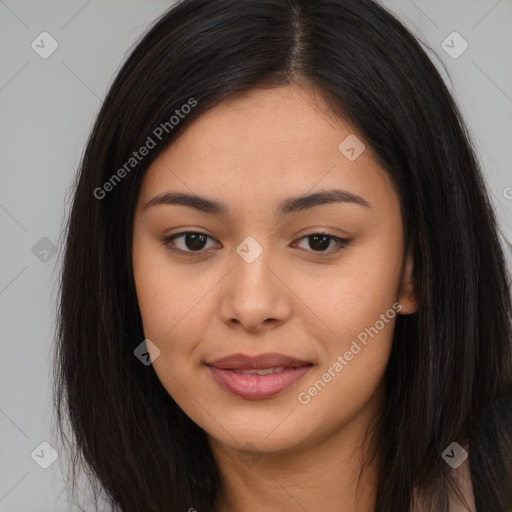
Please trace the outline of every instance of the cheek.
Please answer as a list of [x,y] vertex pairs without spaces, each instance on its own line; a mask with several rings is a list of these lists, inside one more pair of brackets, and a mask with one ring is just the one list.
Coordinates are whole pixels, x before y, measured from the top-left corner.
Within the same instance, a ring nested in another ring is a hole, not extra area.
[[135,235],[133,249],[133,270],[138,303],[143,323],[145,336],[158,344],[162,344],[168,338],[173,336],[176,329],[183,322],[194,316],[196,307],[207,290],[208,284],[206,280],[200,279],[188,272],[185,277],[179,266],[170,264],[170,257],[158,242],[144,237]]
[[[392,344],[394,327],[399,308],[398,293],[402,262],[402,238],[392,228],[378,236],[373,236],[353,249],[334,272],[327,274],[320,280],[310,278],[307,282],[303,280],[302,296],[308,296],[308,305],[317,315],[315,331],[310,324],[305,324],[310,331],[310,337],[315,337],[322,349],[322,356],[318,373],[302,385],[298,401],[310,411],[315,410],[327,424],[345,421],[370,399],[377,389],[388,362]],[[334,412],[332,403],[343,404]]]
[[372,397],[376,393],[388,363],[392,345],[394,328],[399,308],[395,291],[399,273],[392,268],[384,275],[379,272],[356,272],[354,267],[354,273],[348,272],[337,281],[330,284],[333,291],[329,294],[316,294],[316,302],[312,307],[318,311],[322,322],[316,322],[316,326],[329,326],[322,329],[322,334],[308,326],[310,337],[316,337],[322,355],[318,370],[312,377],[303,383],[297,391],[297,400],[306,414],[305,421],[315,425],[322,424],[327,429],[334,428],[351,420]]
[[[399,286],[402,264],[402,246],[400,237],[393,238],[388,232],[383,235],[354,247],[331,271],[320,274],[304,274],[297,282],[297,295],[304,298],[304,302],[314,314],[315,324],[325,336],[321,336],[327,352],[331,354],[378,322],[377,326],[384,336],[390,337],[398,306]],[[381,315],[386,316],[382,325]]]
[[200,339],[200,333],[204,328],[204,305],[200,300],[207,290],[205,286],[192,287],[183,282],[183,278],[168,266],[158,271],[158,265],[152,265],[151,256],[143,258],[144,265],[137,268],[134,264],[134,269],[137,293],[145,337],[153,342],[161,352],[152,362],[153,368],[163,386],[189,417],[195,417],[202,412],[195,409],[196,402],[191,397],[201,396],[201,390],[197,386],[195,375],[191,370],[194,363],[194,350],[197,344],[195,340]]
[[195,293],[189,291],[185,293],[186,287],[181,288],[175,279],[171,288],[167,288],[161,280],[151,283],[149,279],[137,291],[145,336],[158,346],[161,353],[154,366],[162,365],[174,371],[193,362],[192,354],[196,344],[196,340],[201,339],[201,333],[205,331],[208,324],[207,320],[213,312],[209,315],[204,312],[205,302],[200,300],[207,290],[200,290]]
[[196,350],[215,313],[214,305],[208,300],[208,296],[218,279],[214,276],[199,276],[189,271],[185,274],[179,266],[170,264],[170,258],[161,250],[155,250],[150,242],[143,244],[135,243],[133,261],[135,284],[145,337],[153,342],[160,351],[159,356],[153,360],[153,367],[160,381],[166,390],[187,414],[194,418],[199,412],[194,407],[198,405],[191,397],[200,397],[203,393],[195,371],[201,369],[202,361]]

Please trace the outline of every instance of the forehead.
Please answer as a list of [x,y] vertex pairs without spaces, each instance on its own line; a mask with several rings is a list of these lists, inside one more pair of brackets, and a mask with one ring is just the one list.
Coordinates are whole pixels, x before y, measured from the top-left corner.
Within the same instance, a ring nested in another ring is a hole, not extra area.
[[184,151],[202,148],[213,150],[209,156],[213,159],[220,158],[227,153],[231,155],[239,153],[244,159],[255,157],[265,160],[266,155],[272,155],[272,162],[281,155],[283,162],[301,158],[307,155],[317,159],[320,153],[337,155],[340,135],[353,133],[354,129],[348,122],[335,118],[333,113],[327,106],[316,88],[292,85],[268,89],[255,89],[239,93],[224,100],[203,114],[190,125],[173,146],[181,146]]
[[[246,204],[282,202],[282,197],[297,196],[320,189],[340,187],[357,195],[372,193],[378,196],[389,194],[391,182],[389,176],[377,163],[370,148],[350,123],[335,117],[316,89],[293,85],[269,89],[255,89],[227,98],[192,122],[176,140],[160,154],[150,167],[144,179],[141,196],[144,201],[165,190],[171,190],[218,198],[226,203],[237,202]],[[349,159],[342,151],[347,141],[361,145],[356,150],[364,149],[356,159]]]

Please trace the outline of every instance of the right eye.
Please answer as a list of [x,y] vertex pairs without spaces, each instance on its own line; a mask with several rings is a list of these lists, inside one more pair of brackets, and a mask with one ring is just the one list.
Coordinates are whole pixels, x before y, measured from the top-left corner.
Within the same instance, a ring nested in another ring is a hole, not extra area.
[[[162,242],[171,251],[180,253],[186,255],[202,254],[203,252],[204,246],[208,238],[214,239],[205,233],[191,230],[189,230],[178,233],[166,238]],[[181,239],[182,237],[182,248],[177,247],[175,240]]]

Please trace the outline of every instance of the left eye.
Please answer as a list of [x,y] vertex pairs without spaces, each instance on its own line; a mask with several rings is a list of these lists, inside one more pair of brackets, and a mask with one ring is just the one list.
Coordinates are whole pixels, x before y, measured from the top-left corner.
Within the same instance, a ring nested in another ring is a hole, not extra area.
[[[163,240],[163,244],[171,251],[189,254],[205,252],[204,249],[208,238],[214,239],[205,233],[193,231],[186,231],[171,236]],[[314,233],[301,237],[299,241],[309,239],[309,246],[314,253],[326,253],[331,254],[339,251],[345,247],[350,241],[336,236],[327,234],[323,233]],[[174,241],[183,238],[185,248],[179,248]],[[334,240],[338,245],[332,250],[328,250]]]
[[[323,233],[315,233],[304,236],[298,240],[303,240],[310,239],[308,244],[311,248],[315,247],[319,250],[314,250],[313,252],[317,253],[317,252],[330,254],[335,253],[343,249],[350,241],[336,236]],[[328,247],[331,245],[331,241],[335,241],[337,245],[333,250],[327,251]]]

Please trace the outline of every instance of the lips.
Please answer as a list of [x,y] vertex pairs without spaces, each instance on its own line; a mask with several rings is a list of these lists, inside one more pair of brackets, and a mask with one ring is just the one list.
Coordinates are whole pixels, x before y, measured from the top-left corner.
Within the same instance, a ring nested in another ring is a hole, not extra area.
[[243,354],[234,354],[211,362],[207,364],[215,381],[226,390],[235,395],[247,399],[259,399],[268,398],[283,392],[298,383],[309,371],[313,365],[309,362],[280,354],[273,353],[250,356]]
[[310,365],[310,362],[291,357],[277,353],[268,353],[254,356],[250,356],[243,354],[232,354],[223,358],[214,361],[206,364],[220,369],[237,370],[263,370],[273,368],[281,368],[298,367]]

